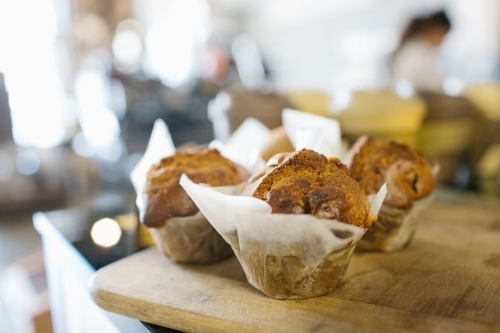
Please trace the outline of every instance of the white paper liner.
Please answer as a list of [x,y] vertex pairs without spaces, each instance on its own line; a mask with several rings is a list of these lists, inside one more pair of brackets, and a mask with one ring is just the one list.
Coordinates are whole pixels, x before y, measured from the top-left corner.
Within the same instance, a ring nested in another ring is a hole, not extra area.
[[[193,216],[172,218],[167,220],[161,228],[148,228],[159,250],[175,262],[204,263],[217,261],[227,257],[232,254],[230,247],[200,212]],[[164,158],[173,155],[176,151],[167,126],[162,120],[157,120],[154,125],[150,139],[145,153],[131,173],[130,178],[137,194],[136,203],[140,213],[144,211],[147,199],[143,193],[150,167]],[[257,159],[249,160],[248,157],[252,151],[257,150],[257,144],[252,144],[252,137],[239,136],[231,139],[231,146],[219,145],[222,154],[226,157],[241,165],[251,165],[255,167],[264,162]],[[256,129],[261,135],[265,136],[265,128],[253,121],[248,121],[241,133],[246,133]],[[240,187],[241,185],[217,187],[218,191],[229,194],[234,194]],[[233,152],[238,148],[238,153]],[[243,163],[237,160],[242,159]]]
[[200,211],[195,216],[171,218],[161,228],[149,228],[150,233],[154,240],[160,252],[177,262],[194,263],[205,263],[217,261],[221,259],[229,257],[233,252],[228,244],[210,224]]
[[358,243],[357,249],[362,250],[391,252],[399,250],[410,244],[412,240],[418,225],[418,219],[420,215],[431,203],[434,197],[434,192],[428,196],[422,199],[415,201],[411,209],[407,210],[392,207],[385,205],[382,206],[378,214],[378,219],[366,233]]
[[152,165],[158,162],[163,158],[174,154],[176,150],[174,145],[168,128],[162,120],[159,119],[155,121],[147,148],[143,156],[131,172],[130,179],[137,194],[136,203],[139,211],[143,211],[145,207],[145,199],[142,195],[144,187],[146,183],[147,175],[149,170]]
[[343,163],[349,168],[351,167],[353,160],[354,156],[359,152],[361,148],[366,142],[369,138],[370,137],[366,135],[358,138],[357,140],[346,153],[343,158]]
[[377,194],[368,195],[367,197],[369,202],[370,202],[370,210],[369,215],[372,216],[378,215],[378,214],[380,210],[387,193],[387,187],[386,183],[384,183]]
[[269,138],[271,131],[261,122],[254,118],[247,118],[238,129],[234,132],[225,144],[218,140],[213,140],[208,147],[217,149],[227,158],[243,166],[252,173],[265,166],[265,163],[260,156],[259,149]]
[[328,157],[337,156],[341,157],[344,153],[341,137],[340,123],[337,120],[291,109],[284,109],[282,113],[282,122],[288,137],[296,150],[304,148],[310,149],[318,152]]
[[[211,188],[195,184],[183,174],[180,183],[212,225],[232,247],[244,270],[249,283],[269,296],[277,299],[300,298],[308,298],[327,294],[337,285],[346,269],[355,246],[365,232],[364,228],[336,221],[316,218],[310,215],[300,214],[271,214],[271,206],[264,201],[253,197],[228,195]],[[382,190],[376,198],[371,198],[374,207],[374,201],[383,201],[385,194]]]

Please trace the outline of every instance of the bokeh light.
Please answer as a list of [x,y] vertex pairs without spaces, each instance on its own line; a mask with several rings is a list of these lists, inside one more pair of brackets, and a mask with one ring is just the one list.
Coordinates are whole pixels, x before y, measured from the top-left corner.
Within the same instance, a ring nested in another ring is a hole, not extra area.
[[206,2],[201,0],[179,0],[171,2],[173,3],[164,13],[163,19],[157,22],[151,26],[146,33],[145,42],[146,57],[144,63],[145,71],[151,76],[157,76],[166,85],[172,87],[177,87],[188,81],[194,69],[194,53],[197,46],[205,42],[211,31],[210,16],[210,11]]
[[65,94],[59,76],[53,46],[56,34],[56,20],[53,5],[50,0],[22,0],[18,1],[6,1],[0,2],[0,44],[2,48],[0,59],[0,69],[5,73],[6,85],[9,95],[14,139],[17,144],[25,147],[34,146],[42,148],[50,148],[58,145],[63,141],[65,134],[65,128],[62,104]]
[[132,73],[136,71],[140,68],[142,54],[143,50],[142,43],[142,29],[139,23],[136,20],[128,19],[119,23],[116,29],[116,32],[112,44],[112,48],[114,56],[114,63],[118,70],[125,73]]
[[110,247],[117,244],[121,238],[122,232],[118,224],[115,220],[108,218],[103,218],[103,219],[96,221],[92,227],[91,232],[91,237],[94,242],[98,245],[104,247]]
[[415,93],[415,89],[413,85],[410,81],[406,80],[402,80],[396,83],[396,85],[395,90],[397,95],[402,98],[408,98],[414,95]]
[[21,152],[17,155],[16,164],[17,169],[21,174],[30,175],[35,173],[39,170],[41,162],[39,156],[33,151],[27,150]]

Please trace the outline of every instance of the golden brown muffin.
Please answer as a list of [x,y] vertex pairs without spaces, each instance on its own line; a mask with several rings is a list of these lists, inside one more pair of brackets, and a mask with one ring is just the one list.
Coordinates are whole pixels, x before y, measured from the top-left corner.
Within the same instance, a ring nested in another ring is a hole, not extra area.
[[407,209],[412,207],[414,201],[427,196],[433,191],[436,185],[435,178],[432,173],[431,166],[421,153],[405,144],[397,143],[393,141],[380,141],[369,139],[360,149],[360,150],[354,157],[350,169],[354,178],[358,181],[367,195],[377,193],[385,181],[387,184],[387,194],[383,204],[396,208]]
[[366,197],[358,183],[352,178],[346,166],[340,162],[338,158],[332,158],[328,159],[324,156],[311,150],[303,149],[299,152],[278,154],[269,160],[268,165],[264,170],[250,179],[237,195],[253,196],[269,203],[272,208],[272,213],[293,214],[310,214],[321,219],[331,219],[359,226],[370,227],[376,217],[369,216],[370,207]]
[[190,150],[179,152],[169,157],[163,159],[158,163],[152,166],[148,172],[146,186],[143,194],[146,199],[146,206],[141,220],[146,226],[154,228],[162,227],[168,218],[191,216],[200,211],[185,191],[179,184],[180,177],[185,173],[194,183],[203,183],[212,186],[223,186],[236,185],[248,179],[250,175],[243,167],[223,157],[218,150],[205,148],[200,150]]

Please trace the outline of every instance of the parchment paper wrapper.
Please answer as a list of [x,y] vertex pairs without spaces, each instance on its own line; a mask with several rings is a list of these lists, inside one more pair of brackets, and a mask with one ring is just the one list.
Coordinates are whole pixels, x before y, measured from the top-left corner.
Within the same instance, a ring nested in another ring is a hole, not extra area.
[[172,218],[167,221],[163,227],[157,228],[148,228],[153,238],[158,249],[169,258],[176,262],[195,263],[207,263],[217,261],[231,256],[233,252],[228,244],[214,229],[204,216],[199,211],[196,215],[188,217],[182,217]]
[[296,150],[300,150],[304,148],[310,149],[320,153],[328,157],[336,156],[341,157],[345,154],[345,150],[342,145],[340,124],[337,120],[287,108],[282,111],[282,122],[288,137]]
[[[244,270],[249,283],[269,296],[276,299],[299,299],[315,297],[327,294],[338,284],[347,268],[356,244],[365,232],[364,228],[336,221],[316,218],[310,215],[300,214],[271,214],[271,206],[264,201],[253,197],[229,195],[221,193],[216,189],[194,184],[183,174],[180,183],[212,225],[232,247]],[[371,214],[376,215],[385,197],[384,188],[380,193],[369,198],[371,206]]]
[[257,170],[263,168],[265,165],[265,161],[260,157],[259,150],[262,145],[266,142],[271,134],[271,131],[263,123],[256,119],[250,117],[245,120],[231,136],[226,143],[216,140],[212,141],[208,147],[217,149],[227,158],[243,166],[252,173]]
[[358,243],[358,249],[363,250],[381,251],[388,252],[399,250],[408,245],[412,240],[418,225],[418,220],[421,213],[429,206],[433,199],[434,193],[422,199],[415,201],[411,209],[407,210],[391,207],[383,204],[378,214],[378,219],[366,233]]
[[[175,262],[190,263],[205,263],[214,262],[229,257],[232,253],[231,247],[214,229],[202,213],[198,212],[194,216],[169,218],[161,228],[148,228],[160,252]],[[162,120],[156,120],[148,146],[144,155],[132,172],[130,177],[137,194],[136,203],[140,213],[144,211],[147,198],[143,194],[143,190],[146,183],[147,174],[152,164],[159,162],[162,158],[173,155],[176,151],[167,126]],[[232,141],[232,147],[243,147],[238,154],[224,145],[220,144],[221,152],[225,157],[231,159],[232,156],[245,156],[244,166],[256,167],[263,162],[258,160],[258,152],[252,161],[249,157],[254,148],[250,143],[241,141],[246,139],[241,135]],[[239,189],[240,185],[230,186],[218,187],[219,191],[229,194],[233,194]],[[251,131],[254,126],[246,124],[245,131]],[[243,164],[233,159],[235,163]]]

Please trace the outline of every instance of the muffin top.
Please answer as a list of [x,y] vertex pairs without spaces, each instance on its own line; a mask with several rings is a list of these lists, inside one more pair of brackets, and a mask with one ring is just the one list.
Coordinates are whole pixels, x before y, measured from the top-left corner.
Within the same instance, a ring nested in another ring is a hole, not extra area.
[[146,206],[144,211],[141,215],[141,220],[146,226],[156,228],[163,226],[168,218],[190,216],[200,211],[185,191],[179,184],[180,177],[185,173],[194,183],[203,183],[212,186],[223,186],[236,185],[248,179],[250,175],[245,168],[222,156],[218,150],[205,148],[198,150],[191,150],[181,151],[169,157],[164,158],[158,163],[151,166],[147,176],[147,180],[143,194],[145,198]]
[[340,162],[338,158],[327,158],[323,155],[311,150],[303,149],[292,153],[280,153],[271,158],[263,170],[249,179],[239,192],[238,195],[252,196],[265,201],[272,207],[272,213],[293,214],[309,214],[322,219],[331,219],[359,226],[370,227],[377,217],[369,216],[370,206],[359,184],[350,176],[350,172],[346,166]]
[[414,201],[427,196],[433,191],[436,185],[436,181],[433,175],[431,166],[421,153],[405,144],[398,143],[393,141],[380,141],[372,139],[368,139],[363,145],[360,150],[354,157],[350,169],[354,178],[358,181],[367,195],[377,193],[385,181],[387,184],[387,194],[383,204],[396,208],[407,209],[412,207]]

